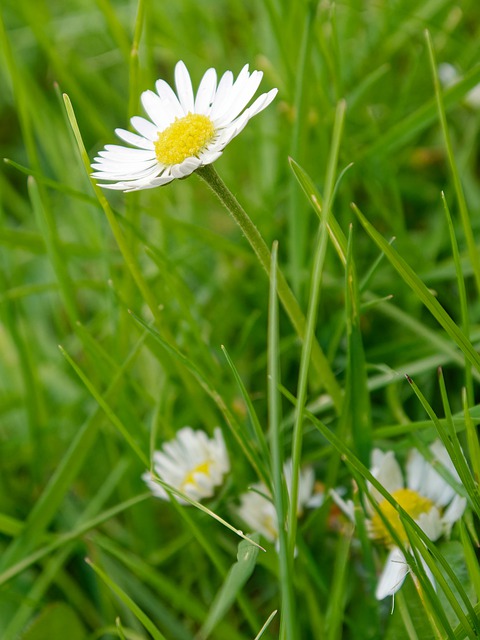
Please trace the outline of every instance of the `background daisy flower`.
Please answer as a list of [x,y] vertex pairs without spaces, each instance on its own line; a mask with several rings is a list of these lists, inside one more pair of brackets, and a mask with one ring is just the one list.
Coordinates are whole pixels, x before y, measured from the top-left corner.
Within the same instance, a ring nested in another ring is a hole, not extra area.
[[[217,427],[214,431],[214,437],[210,439],[205,432],[200,430],[196,431],[187,426],[179,430],[175,438],[163,444],[162,450],[153,452],[153,471],[161,480],[196,501],[213,496],[216,487],[222,483],[224,475],[230,470],[229,458],[221,430]],[[171,499],[165,489],[156,481],[150,472],[145,472],[142,477],[145,482],[156,497],[166,500]],[[176,495],[175,500],[182,504],[190,504]]]
[[260,70],[249,73],[249,65],[245,65],[235,81],[231,71],[226,71],[218,83],[215,69],[211,68],[206,71],[195,95],[189,73],[184,63],[180,60],[175,67],[175,79],[176,93],[162,78],[156,81],[156,92],[149,90],[142,93],[141,100],[148,119],[137,116],[131,117],[131,123],[137,134],[123,129],[114,130],[118,137],[135,148],[107,144],[94,160],[92,177],[106,182],[102,187],[126,191],[148,189],[167,184],[176,178],[184,178],[200,167],[211,164],[220,157],[227,144],[242,131],[249,120],[268,106],[277,94],[277,88],[259,96],[250,107],[246,108],[259,87],[263,74]]
[[[393,451],[383,452],[375,448],[372,453],[372,462],[371,473],[375,477],[432,541],[436,541],[444,534],[448,535],[453,525],[462,515],[466,506],[466,499],[458,495],[452,487],[416,449],[410,450],[406,464],[406,483],[404,480],[401,468],[396,459]],[[369,535],[373,539],[389,548],[389,553],[375,592],[376,598],[380,600],[395,593],[402,585],[409,570],[407,560],[377,511],[368,503],[366,508],[370,516],[366,523]],[[370,494],[377,503],[379,509],[404,545],[409,547],[409,540],[397,510],[373,487],[369,485]],[[455,479],[461,481],[446,450],[440,441],[436,440],[429,448],[433,456],[450,474]],[[354,518],[352,501],[345,502],[332,490],[332,497],[353,522]],[[425,565],[425,569],[433,584],[433,577]]]
[[[240,517],[252,530],[261,534],[270,542],[276,542],[278,538],[278,524],[276,512],[268,488],[262,483],[256,483],[251,486],[251,490],[241,495],[240,500],[240,505],[237,512]],[[301,515],[305,507],[309,506],[311,501],[315,483],[314,470],[310,467],[305,467],[300,473],[298,493],[297,516]],[[290,495],[292,481],[292,462],[288,459],[283,468],[287,489]],[[316,507],[316,502],[311,504]]]

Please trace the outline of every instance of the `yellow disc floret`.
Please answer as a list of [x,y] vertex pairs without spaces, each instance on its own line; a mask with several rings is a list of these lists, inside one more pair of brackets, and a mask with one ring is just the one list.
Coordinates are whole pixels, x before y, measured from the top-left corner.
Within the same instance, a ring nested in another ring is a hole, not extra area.
[[201,463],[187,473],[182,483],[181,490],[185,492],[185,488],[187,485],[191,485],[198,486],[195,478],[195,474],[200,473],[204,474],[204,475],[208,476],[210,472],[210,467],[212,464],[212,460],[208,460],[202,463]]
[[[432,501],[420,495],[411,489],[403,488],[392,493],[392,496],[403,509],[409,514],[412,519],[417,520],[422,513],[429,513],[431,509],[434,505]],[[383,515],[403,543],[408,544],[408,538],[398,513],[394,507],[387,501],[383,500],[378,506]],[[369,528],[371,537],[383,543],[388,546],[394,546],[396,543],[379,514],[375,513],[371,519]]]
[[215,128],[210,118],[204,115],[188,113],[185,117],[176,119],[168,128],[158,134],[158,138],[154,143],[157,160],[161,163],[167,165],[173,165],[181,163],[187,158],[198,155],[207,144],[211,141],[215,134]]

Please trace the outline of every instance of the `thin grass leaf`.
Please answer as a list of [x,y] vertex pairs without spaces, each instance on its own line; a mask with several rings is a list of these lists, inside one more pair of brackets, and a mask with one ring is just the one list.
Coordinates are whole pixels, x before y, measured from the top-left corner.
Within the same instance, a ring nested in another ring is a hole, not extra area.
[[277,610],[274,610],[270,615],[263,626],[262,627],[259,632],[256,636],[254,640],[259,640],[267,629],[273,619],[277,613]]
[[429,31],[425,29],[425,34],[434,86],[437,106],[440,122],[450,168],[452,174],[455,192],[458,204],[463,230],[467,244],[468,252],[476,283],[478,293],[480,293],[480,261],[474,235],[471,224],[466,201],[452,147],[446,116],[442,92],[438,75],[438,70],[435,53]]
[[132,613],[152,636],[156,640],[166,640],[165,636],[161,633],[151,620],[135,603],[110,577],[88,558],[86,558],[85,561],[115,594]]
[[[448,226],[453,258],[455,266],[456,279],[459,297],[461,320],[462,318],[462,329],[465,335],[471,338],[469,314],[467,296],[465,282],[465,275],[463,270],[454,228],[452,219],[446,199],[443,192],[441,195]],[[474,404],[474,397],[471,364],[466,358],[465,363],[465,384],[470,404]]]
[[[233,604],[238,593],[243,587],[253,573],[256,563],[258,552],[258,548],[245,540],[239,543],[237,557],[237,561],[230,569],[209,610],[208,615],[199,633],[199,638],[206,639]],[[259,534],[253,534],[252,539],[258,543],[259,539]]]
[[471,411],[468,406],[468,399],[466,390],[463,390],[462,397],[464,416],[464,422],[467,438],[468,448],[475,485],[478,487],[480,483],[480,444],[476,427],[478,423],[472,419]]
[[347,340],[347,364],[345,398],[344,406],[345,418],[342,419],[352,435],[354,446],[360,460],[367,464],[370,458],[372,435],[369,391],[368,393],[366,365],[360,323],[360,303],[355,265],[353,255],[353,230],[351,226],[347,246],[345,281],[346,320]]
[[339,640],[342,638],[344,610],[346,603],[346,588],[349,564],[348,563],[350,548],[353,536],[354,527],[351,526],[341,533],[343,535],[338,538],[332,579],[329,594],[329,602],[327,610],[325,614],[325,636],[326,640]]
[[[269,452],[266,438],[259,419],[249,395],[235,365],[223,344],[221,346],[222,351],[231,369],[246,405],[251,424],[253,428],[253,435],[256,437],[258,446],[262,453],[265,465],[268,465],[269,456]],[[270,483],[269,472],[268,475],[264,474],[261,479],[268,487]]]
[[360,211],[353,203],[352,206],[362,225],[370,236],[383,251],[392,265],[410,288],[426,307],[437,321],[451,338],[455,342],[475,368],[480,372],[480,356],[473,347],[468,338],[455,323],[409,265],[384,239],[367,220]]

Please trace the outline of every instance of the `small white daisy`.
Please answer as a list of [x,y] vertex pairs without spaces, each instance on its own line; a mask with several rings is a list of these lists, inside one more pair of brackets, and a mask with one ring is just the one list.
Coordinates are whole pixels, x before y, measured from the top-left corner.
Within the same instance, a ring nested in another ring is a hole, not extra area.
[[[416,449],[412,449],[409,453],[406,465],[406,486],[402,472],[393,451],[383,452],[376,448],[372,453],[372,474],[410,516],[431,540],[435,541],[443,535],[448,535],[454,523],[461,518],[466,506],[466,499],[458,495],[455,491],[423,456]],[[396,544],[377,511],[368,503],[366,508],[370,515],[367,524],[369,534],[371,538],[387,546],[390,550],[376,589],[376,598],[380,600],[392,595],[401,587],[409,569],[407,561],[403,553]],[[370,493],[377,503],[380,510],[404,545],[409,547],[409,540],[397,511],[377,490],[370,486]],[[434,460],[439,462],[459,483],[460,479],[446,450],[440,441],[436,440],[430,447]],[[345,513],[354,520],[352,501],[345,502],[332,491],[332,496]],[[434,580],[428,568],[423,566],[434,585]]]
[[[240,505],[237,512],[239,516],[252,530],[261,534],[270,542],[276,542],[278,538],[278,525],[276,512],[269,491],[263,483],[256,483],[251,486],[252,491],[245,492],[240,498]],[[310,505],[315,482],[314,472],[311,467],[305,467],[300,473],[298,492],[297,516],[301,516],[305,507],[314,505]],[[290,495],[292,480],[292,463],[290,459],[284,464],[284,473],[287,489]]]
[[[214,437],[210,439],[204,431],[195,431],[190,427],[181,428],[174,439],[164,443],[161,451],[155,451],[153,457],[153,471],[161,480],[196,501],[210,497],[214,494],[215,487],[221,484],[224,476],[230,469],[229,459],[222,433],[218,426],[214,431]],[[142,477],[154,495],[159,498],[169,501],[170,497],[164,488],[156,481],[150,472],[145,472]],[[180,504],[189,504],[179,497],[174,497]]]
[[191,79],[185,64],[181,61],[175,66],[175,77],[176,93],[162,78],[156,81],[156,92],[147,89],[140,97],[149,120],[135,115],[130,121],[137,134],[120,128],[115,130],[118,137],[136,148],[108,144],[99,153],[91,167],[96,170],[91,174],[95,179],[108,182],[101,187],[126,191],[148,189],[167,184],[176,178],[184,178],[200,167],[210,164],[219,158],[227,144],[240,133],[250,119],[268,106],[277,94],[277,88],[259,96],[250,107],[246,108],[259,87],[263,74],[260,70],[251,72],[246,64],[235,81],[231,71],[226,71],[218,83],[215,69],[211,68],[206,71],[194,96]]

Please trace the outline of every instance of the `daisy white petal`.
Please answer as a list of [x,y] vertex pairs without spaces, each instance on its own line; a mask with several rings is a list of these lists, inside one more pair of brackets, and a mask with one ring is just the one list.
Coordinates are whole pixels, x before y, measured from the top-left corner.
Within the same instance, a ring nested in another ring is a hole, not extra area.
[[196,113],[208,115],[216,93],[216,87],[217,75],[215,69],[211,68],[210,67],[204,75],[200,83],[195,100],[194,111]]
[[467,499],[456,494],[452,501],[443,514],[442,520],[444,525],[444,531],[447,536],[449,536],[452,525],[459,520],[462,516],[464,512],[467,505]]
[[147,90],[141,94],[141,101],[145,111],[157,128],[157,131],[165,129],[173,120],[175,116],[171,112],[170,108],[168,106],[168,101],[162,101],[154,91]]
[[169,103],[171,109],[175,116],[180,118],[185,115],[184,111],[175,93],[168,83],[163,80],[164,79],[160,79],[155,82],[155,87],[160,98],[168,103]]
[[430,540],[435,541],[442,535],[444,529],[440,512],[437,507],[432,507],[429,512],[420,514],[416,521],[419,526],[429,538]]
[[250,101],[256,92],[264,74],[260,72],[253,72],[244,85],[236,98],[233,96],[229,106],[225,110],[223,114],[219,114],[214,120],[216,126],[221,126],[230,122],[242,111]]
[[[373,458],[374,462],[371,471],[372,475],[378,480],[389,493],[393,493],[403,487],[403,478],[400,466],[397,462],[393,450],[383,454],[378,449],[373,451]],[[371,487],[372,496],[379,502],[384,499],[377,490]]]
[[190,112],[194,112],[194,97],[191,79],[188,71],[183,61],[179,61],[175,68],[175,83],[179,100],[183,108],[185,115]]
[[154,150],[153,142],[147,139],[132,132],[119,128],[115,129],[116,135],[125,142],[139,148],[143,149]]
[[378,582],[375,593],[376,600],[381,600],[396,593],[402,585],[408,572],[408,565],[404,555],[398,547],[394,547],[390,552],[387,558],[385,565]]
[[151,141],[155,141],[158,136],[158,128],[151,122],[142,117],[138,116],[133,116],[131,119],[131,124],[137,131],[140,135]]

